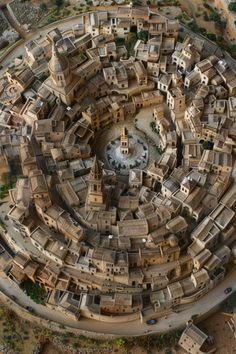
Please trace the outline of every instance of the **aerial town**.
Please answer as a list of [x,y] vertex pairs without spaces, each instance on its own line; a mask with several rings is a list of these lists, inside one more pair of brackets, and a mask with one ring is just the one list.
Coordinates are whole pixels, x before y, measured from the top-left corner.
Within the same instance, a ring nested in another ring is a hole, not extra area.
[[[19,65],[10,65],[0,77],[0,181],[2,186],[17,176],[9,191],[8,201],[1,205],[0,277],[13,284],[20,293],[24,282],[29,281],[39,284],[46,293],[45,308],[80,324],[87,331],[102,332],[112,328],[111,333],[128,333],[125,326],[138,326],[137,334],[159,331],[171,328],[186,327],[178,343],[188,354],[213,353],[216,349],[205,349],[208,336],[193,323],[194,316],[204,316],[226,298],[236,287],[236,180],[236,68],[226,56],[210,50],[204,38],[185,31],[177,19],[170,19],[146,6],[136,7],[131,4],[108,10],[100,10],[82,14],[71,28],[64,31],[56,27],[25,44],[26,55]],[[132,51],[125,45],[132,33],[137,36]],[[19,295],[13,294],[12,299],[17,301]],[[236,320],[230,324],[236,330]],[[139,33],[148,33],[144,39]],[[26,309],[33,313],[32,306]]]

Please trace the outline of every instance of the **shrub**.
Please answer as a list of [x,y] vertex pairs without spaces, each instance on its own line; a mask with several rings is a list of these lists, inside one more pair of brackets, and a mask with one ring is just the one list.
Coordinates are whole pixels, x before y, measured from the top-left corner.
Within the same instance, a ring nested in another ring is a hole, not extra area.
[[191,319],[194,320],[198,317],[198,314],[195,314],[191,316]]
[[217,39],[216,35],[212,33],[207,33],[206,36],[207,38],[213,41],[216,41]]
[[117,344],[115,345],[119,348],[124,348],[127,342],[126,339],[122,338],[118,338],[115,343]]
[[221,307],[223,311],[228,313],[232,313],[236,307],[236,294],[235,292],[229,296],[221,305]]
[[126,36],[125,40],[125,44],[127,51],[130,57],[131,56],[134,54],[134,47],[137,40],[136,34],[132,32],[131,32]]
[[229,11],[236,12],[236,2],[231,2],[228,6]]
[[24,282],[22,286],[23,288],[26,292],[27,296],[29,296],[32,300],[36,302],[36,303],[43,304],[45,303],[45,299],[46,295],[45,291],[40,285],[29,280],[28,280]]
[[40,9],[42,12],[46,12],[47,10],[47,4],[43,2],[40,4]]
[[212,150],[213,148],[214,143],[210,141],[204,141],[202,145],[202,148],[205,150]]
[[208,12],[204,12],[203,19],[206,21],[210,21],[209,17],[207,13]]
[[149,34],[148,31],[147,31],[143,30],[145,31],[140,31],[138,34],[138,39],[140,39],[146,42],[148,39]]
[[65,1],[63,0],[52,0],[52,2],[58,9],[63,7],[65,5]]

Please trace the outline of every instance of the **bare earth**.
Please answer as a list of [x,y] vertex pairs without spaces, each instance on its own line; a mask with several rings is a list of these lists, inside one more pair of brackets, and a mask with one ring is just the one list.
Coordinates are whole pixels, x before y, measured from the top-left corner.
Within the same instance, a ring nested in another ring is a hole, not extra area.
[[58,348],[51,343],[49,342],[45,344],[42,351],[42,354],[61,354],[61,351],[58,349],[60,348]]
[[[216,30],[214,21],[205,21],[203,18],[203,12],[207,12],[209,16],[209,10],[203,6],[203,0],[179,0],[181,9],[185,12],[191,17],[193,17],[199,26],[200,27],[202,27],[206,29],[208,33],[217,33],[217,30]],[[197,13],[201,14],[201,16],[197,17],[196,14],[199,14]],[[208,2],[211,3],[211,1]]]
[[230,319],[229,315],[224,314],[219,312],[216,313],[204,321],[199,325],[201,329],[205,330],[207,334],[211,335],[214,337],[215,341],[214,345],[217,349],[216,353],[219,354],[235,354],[236,352],[236,339],[230,329],[227,323],[225,322]]

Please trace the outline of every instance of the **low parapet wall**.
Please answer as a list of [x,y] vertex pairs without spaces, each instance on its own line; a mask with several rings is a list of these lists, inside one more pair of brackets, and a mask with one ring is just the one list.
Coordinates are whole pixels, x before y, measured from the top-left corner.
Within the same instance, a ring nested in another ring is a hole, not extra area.
[[103,322],[110,323],[123,323],[135,321],[140,319],[140,312],[137,312],[124,315],[108,315],[96,314],[87,308],[85,309],[81,309],[81,315],[85,317],[85,318],[89,318]]
[[2,60],[6,59],[7,56],[15,49],[19,46],[24,43],[24,39],[21,39],[19,40],[13,44],[8,48],[4,51],[4,52],[0,57],[0,64]]

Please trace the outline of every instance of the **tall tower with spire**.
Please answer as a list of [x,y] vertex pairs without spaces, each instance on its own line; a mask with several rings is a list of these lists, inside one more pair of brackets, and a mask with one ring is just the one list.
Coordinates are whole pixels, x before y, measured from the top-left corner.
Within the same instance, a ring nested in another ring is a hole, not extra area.
[[103,188],[103,172],[101,162],[97,159],[96,155],[95,155],[92,168],[91,169],[89,177],[89,184],[87,197],[86,202],[86,209],[87,211],[92,210],[105,210],[106,208],[105,196]]
[[130,154],[129,153],[129,136],[127,128],[124,126],[122,129],[120,141],[120,150],[121,154],[126,155]]

